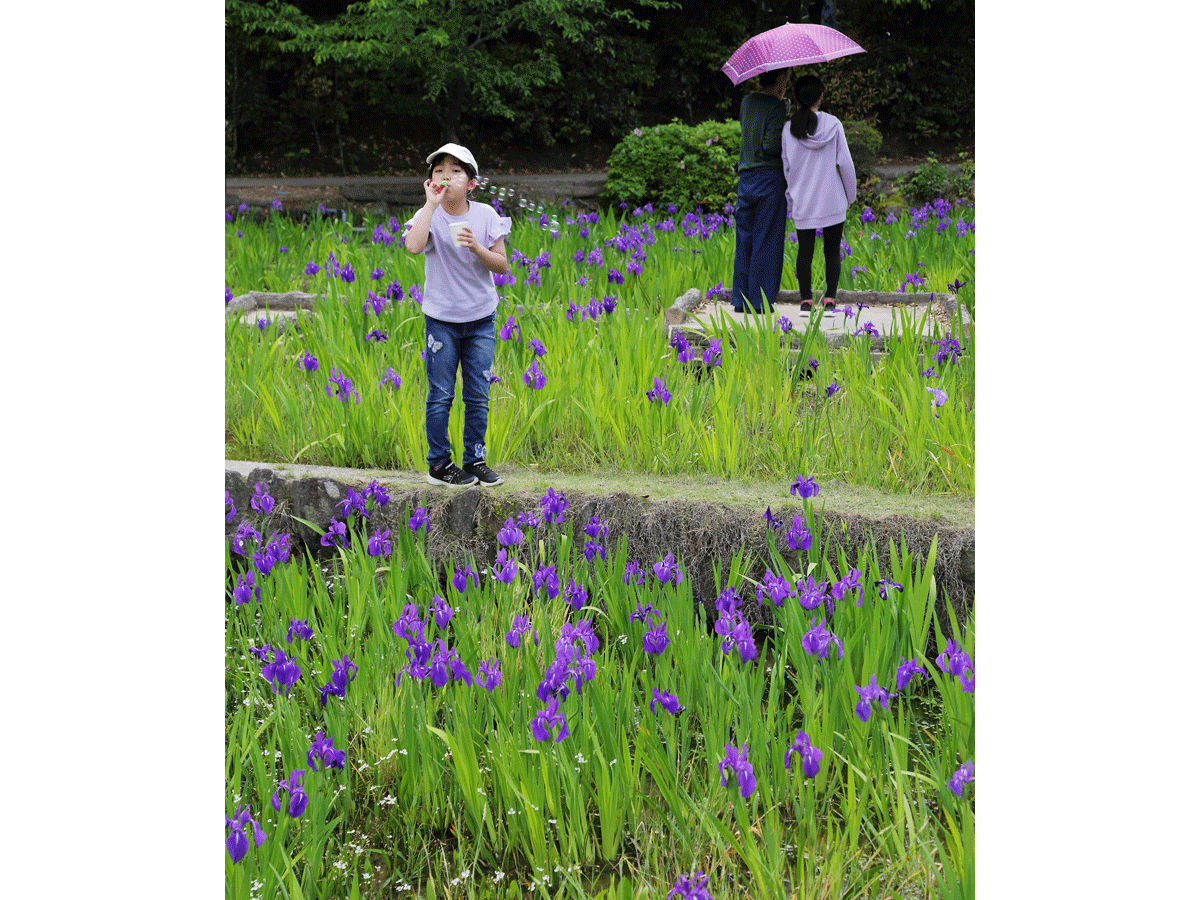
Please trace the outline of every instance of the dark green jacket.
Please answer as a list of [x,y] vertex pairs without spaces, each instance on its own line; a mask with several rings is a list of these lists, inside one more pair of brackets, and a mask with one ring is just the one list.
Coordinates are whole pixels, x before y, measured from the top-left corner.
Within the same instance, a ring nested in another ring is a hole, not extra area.
[[782,133],[786,118],[786,107],[783,100],[761,93],[750,93],[743,99],[740,112],[741,134],[741,144],[738,172],[754,169],[782,169]]

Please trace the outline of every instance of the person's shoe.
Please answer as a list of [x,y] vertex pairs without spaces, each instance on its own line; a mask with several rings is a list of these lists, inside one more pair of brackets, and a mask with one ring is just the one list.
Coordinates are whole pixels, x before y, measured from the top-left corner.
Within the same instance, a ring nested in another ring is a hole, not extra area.
[[812,300],[801,300],[800,305],[801,311],[811,311],[813,307],[813,303]]
[[478,480],[477,476],[468,473],[456,466],[451,460],[439,467],[430,467],[428,471],[427,480],[431,485],[454,487],[465,487],[475,484]]
[[825,314],[833,314],[836,309],[836,302],[833,300],[823,300],[823,309]]
[[493,486],[503,483],[502,477],[488,466],[485,462],[481,461],[475,463],[469,464],[462,468],[465,473],[476,477],[480,485],[484,487]]

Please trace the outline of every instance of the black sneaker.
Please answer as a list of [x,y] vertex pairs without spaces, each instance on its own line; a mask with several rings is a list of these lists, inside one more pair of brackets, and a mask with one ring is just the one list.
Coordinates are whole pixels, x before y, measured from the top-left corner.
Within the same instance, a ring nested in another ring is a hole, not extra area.
[[494,486],[503,483],[502,477],[488,466],[485,462],[481,461],[464,466],[463,470],[466,474],[475,476],[482,487]]
[[432,485],[455,487],[465,487],[475,484],[478,480],[475,475],[469,474],[458,467],[452,461],[448,461],[443,466],[436,468],[431,466],[428,471],[427,480]]

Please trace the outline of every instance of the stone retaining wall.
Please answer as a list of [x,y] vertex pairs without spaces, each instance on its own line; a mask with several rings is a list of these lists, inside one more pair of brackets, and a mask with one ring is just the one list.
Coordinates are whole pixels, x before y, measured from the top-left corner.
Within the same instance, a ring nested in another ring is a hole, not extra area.
[[[603,497],[567,492],[569,522],[557,527],[564,532],[571,522],[577,551],[582,554],[586,524],[595,514],[609,526],[609,545],[626,536],[629,558],[637,558],[646,570],[671,551],[690,575],[697,604],[703,607],[710,624],[717,616],[713,602],[723,585],[713,584],[714,563],[726,573],[732,556],[742,550],[750,576],[760,580],[768,560],[767,529],[762,510],[741,509],[713,501],[652,501],[617,492]],[[418,505],[431,509],[426,551],[439,564],[474,557],[477,566],[493,564],[498,546],[495,536],[507,518],[538,507],[541,496],[505,490],[494,492],[475,487],[458,491],[388,483],[389,504],[372,510],[368,528],[386,527],[398,533]],[[938,592],[938,615],[947,629],[951,609],[961,622],[974,606],[974,529],[898,515],[877,519],[843,514],[826,508],[823,532],[828,542],[827,554],[836,568],[839,549],[851,565],[857,565],[862,549],[872,544],[886,567],[890,541],[902,542],[923,562],[936,535],[938,549],[934,569]],[[247,477],[227,469],[225,483],[239,515],[224,528],[228,541],[242,517],[253,514],[248,505],[256,484],[262,482],[277,503],[265,529],[287,531],[317,558],[335,553],[318,542],[341,501],[366,486],[320,477],[286,477],[268,467],[253,469]],[[770,621],[770,603],[759,609],[751,589],[742,590],[751,622]],[[786,523],[802,509],[794,502],[772,512]],[[787,550],[781,535],[778,544],[791,567],[798,567],[797,553]],[[313,530],[301,521],[315,524],[320,530]]]

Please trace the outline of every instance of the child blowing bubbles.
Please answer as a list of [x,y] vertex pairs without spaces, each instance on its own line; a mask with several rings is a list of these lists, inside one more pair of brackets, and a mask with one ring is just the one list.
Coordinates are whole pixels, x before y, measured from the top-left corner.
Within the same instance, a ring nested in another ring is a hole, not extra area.
[[[459,488],[479,483],[487,487],[503,481],[486,463],[486,435],[489,406],[489,380],[496,339],[494,316],[499,300],[492,275],[509,271],[504,237],[511,232],[511,218],[499,216],[490,205],[469,200],[478,175],[477,164],[470,150],[449,142],[427,157],[430,177],[424,183],[426,202],[405,225],[405,245],[410,254],[425,253],[424,315],[426,371],[429,385],[426,407],[428,483]],[[461,470],[452,460],[448,430],[450,409],[454,398],[456,374],[461,369],[465,410],[463,464]]]

